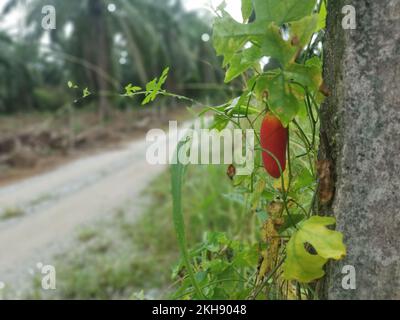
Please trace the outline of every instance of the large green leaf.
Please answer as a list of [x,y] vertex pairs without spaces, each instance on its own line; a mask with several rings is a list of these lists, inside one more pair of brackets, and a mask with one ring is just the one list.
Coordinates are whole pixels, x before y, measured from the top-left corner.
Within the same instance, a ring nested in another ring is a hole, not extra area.
[[282,37],[280,27],[274,23],[271,23],[265,30],[265,34],[261,37],[257,37],[262,49],[263,56],[269,56],[279,61],[283,67],[294,62],[297,53],[299,49],[303,49],[309,42],[313,33],[317,31],[318,15],[311,15],[290,24],[290,35],[292,40],[296,38],[296,41],[285,41]]
[[261,39],[260,37],[261,48],[263,56],[268,56],[278,60],[281,64],[283,66],[294,60],[294,58],[297,48],[292,46],[290,42],[283,39],[281,35],[280,29],[275,23],[271,23],[265,31],[265,33]]
[[248,40],[248,34],[242,29],[242,25],[233,20],[229,15],[225,15],[222,17],[216,19],[214,24],[213,31],[213,44],[216,51],[217,55],[224,55],[223,65],[221,66],[225,67],[230,61],[238,50],[240,50]]
[[[298,230],[293,234],[286,247],[287,255],[283,268],[284,272],[284,277],[289,280],[295,280],[306,283],[321,278],[324,274],[323,265],[330,259],[340,260],[346,253],[346,249],[343,243],[343,236],[340,232],[329,230],[326,226],[335,224],[335,218],[331,217],[325,217],[313,216],[301,224]],[[317,254],[310,254],[306,249],[305,245],[311,245]]]
[[266,21],[275,22],[279,25],[289,22],[298,20],[312,13],[312,11],[316,4],[316,0],[278,0],[280,1],[272,0],[253,0],[254,6],[256,13],[256,19],[259,21]]
[[218,55],[223,55],[224,57],[223,67],[229,63],[235,54],[237,52],[253,37],[262,36],[265,32],[265,24],[254,23],[248,24],[243,24],[236,21],[227,13],[223,11],[222,16],[215,19],[213,30],[213,44]]
[[[294,45],[291,41],[286,41],[283,39],[279,25],[279,21],[267,19],[257,19],[254,23],[245,24],[237,22],[226,12],[222,9],[222,16],[217,18],[214,23],[213,42],[218,55],[224,55],[223,66],[231,65],[225,81],[228,82],[249,68],[258,59],[264,56],[271,57],[280,62],[282,66],[293,62],[298,50],[307,44],[311,36],[317,29],[318,15],[308,16],[298,21],[294,21],[291,25],[291,37],[296,37],[297,41]],[[261,52],[256,48],[248,48],[241,51],[247,42],[251,42],[256,46],[261,48]],[[256,10],[261,10],[265,4],[268,7],[269,0],[262,5],[258,4],[260,6]],[[282,6],[282,2],[279,2],[276,7]],[[304,6],[300,4],[299,7]]]
[[295,63],[288,65],[284,72],[286,79],[292,81],[300,83],[304,86],[306,86],[313,90],[317,90],[322,82],[321,67],[315,64],[303,65]]
[[308,44],[310,40],[312,35],[318,30],[318,14],[313,14],[302,19],[294,22],[290,23],[290,34],[292,39],[296,37],[297,41],[296,46],[302,48]]

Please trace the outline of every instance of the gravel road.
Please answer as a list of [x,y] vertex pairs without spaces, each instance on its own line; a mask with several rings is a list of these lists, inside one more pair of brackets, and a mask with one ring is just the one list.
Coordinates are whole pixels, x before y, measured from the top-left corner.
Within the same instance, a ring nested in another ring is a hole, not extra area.
[[109,151],[83,158],[63,166],[55,170],[0,189],[0,212],[22,212],[21,216],[10,219],[0,220],[0,291],[6,286],[14,288],[21,286],[21,282],[31,273],[35,271],[37,263],[52,264],[51,258],[52,254],[60,250],[77,228],[81,226],[111,214],[128,202],[135,207],[135,202],[139,203],[141,191],[147,186],[150,181],[167,168],[162,165],[152,165],[148,164],[145,157],[148,143],[143,139],[127,144],[119,150]]

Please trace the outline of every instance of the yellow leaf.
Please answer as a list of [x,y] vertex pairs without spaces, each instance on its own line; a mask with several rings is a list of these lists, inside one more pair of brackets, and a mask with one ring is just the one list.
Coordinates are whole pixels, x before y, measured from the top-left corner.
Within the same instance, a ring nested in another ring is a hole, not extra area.
[[[291,280],[295,280],[306,283],[320,278],[324,275],[323,266],[330,259],[340,260],[346,253],[346,248],[343,242],[343,235],[339,232],[327,229],[326,226],[335,224],[335,218],[331,217],[327,217],[313,216],[301,224],[299,229],[293,234],[286,247],[287,255],[283,268],[285,279]],[[306,250],[305,245],[311,246],[316,252],[312,254]]]

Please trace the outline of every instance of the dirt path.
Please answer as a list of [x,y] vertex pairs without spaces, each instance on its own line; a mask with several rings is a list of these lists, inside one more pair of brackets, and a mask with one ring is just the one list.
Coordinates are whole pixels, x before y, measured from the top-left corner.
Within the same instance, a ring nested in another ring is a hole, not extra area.
[[49,250],[54,253],[66,240],[77,228],[97,218],[111,214],[129,200],[133,205],[140,200],[140,192],[166,167],[161,165],[154,166],[147,163],[145,156],[148,143],[143,139],[128,144],[119,150],[109,151],[72,162],[53,171],[0,189],[0,211],[16,212],[23,211],[22,216],[0,221],[0,281],[7,286],[32,271],[38,262],[51,263],[42,259],[49,259]]

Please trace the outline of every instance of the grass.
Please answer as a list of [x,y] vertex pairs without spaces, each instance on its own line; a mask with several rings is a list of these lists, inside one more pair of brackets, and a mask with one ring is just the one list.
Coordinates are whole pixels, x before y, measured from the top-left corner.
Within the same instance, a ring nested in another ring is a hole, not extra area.
[[[57,281],[57,290],[49,293],[42,291],[39,287],[40,282],[37,278],[33,289],[29,294],[29,298],[84,299],[134,299],[138,297],[153,298],[168,298],[174,289],[171,277],[173,268],[179,260],[178,246],[172,220],[172,206],[170,192],[170,177],[168,171],[157,178],[149,187],[143,195],[150,200],[138,219],[128,210],[119,211],[113,218],[91,227],[82,229],[77,235],[76,244],[56,259]],[[233,188],[225,173],[226,166],[191,166],[188,170],[184,186],[184,209],[189,247],[202,239],[204,231],[228,231],[232,234],[251,234],[238,220],[247,219],[242,208],[222,195],[231,192]],[[237,229],[238,225],[242,226],[241,230]]]
[[0,220],[8,220],[20,217],[24,215],[25,215],[25,211],[20,208],[14,207],[16,208],[7,208],[2,212],[0,216]]
[[52,199],[54,196],[50,194],[42,194],[37,198],[33,200],[29,203],[31,207],[32,206],[36,206],[48,201],[52,200]]

